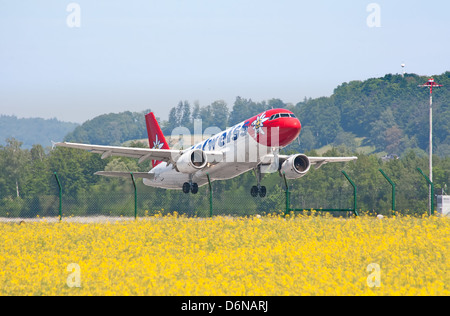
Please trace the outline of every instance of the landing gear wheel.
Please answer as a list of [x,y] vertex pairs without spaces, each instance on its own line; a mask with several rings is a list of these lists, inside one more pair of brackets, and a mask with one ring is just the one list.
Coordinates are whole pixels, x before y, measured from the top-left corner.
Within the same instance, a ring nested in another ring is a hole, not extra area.
[[259,164],[254,170],[257,181],[257,186],[253,186],[251,189],[251,193],[252,197],[257,197],[258,195],[262,198],[264,198],[266,195],[266,188],[267,187],[259,185],[261,184],[262,175],[261,172],[261,167]]
[[183,185],[182,190],[183,188],[183,193],[187,194],[189,193],[191,189],[191,185],[187,182],[186,181]]
[[262,199],[263,198],[266,196],[266,188],[265,186],[261,186],[259,190],[259,195]]
[[258,187],[256,186],[252,186],[251,191],[251,196],[253,197],[257,197],[258,193]]
[[197,183],[193,183],[191,186],[191,193],[193,194],[197,194],[198,192],[198,185]]

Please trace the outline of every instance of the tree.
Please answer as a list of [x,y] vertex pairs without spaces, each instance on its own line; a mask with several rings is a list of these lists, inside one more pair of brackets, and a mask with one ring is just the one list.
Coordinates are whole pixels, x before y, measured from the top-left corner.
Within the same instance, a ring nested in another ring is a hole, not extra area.
[[230,125],[234,125],[239,123],[252,116],[255,115],[255,110],[256,104],[250,99],[248,99],[242,98],[238,96],[235,101],[234,104],[232,111],[229,118],[229,123]]
[[[23,143],[14,138],[8,138],[6,141],[6,145],[4,148],[4,155],[3,162],[4,164],[2,168],[5,174],[7,179],[9,178],[15,189],[15,194],[18,198],[20,195],[20,190],[19,185],[23,175],[26,174],[26,167],[30,160],[29,152],[21,149],[22,144]],[[11,185],[7,191],[7,192],[11,193]]]
[[182,127],[186,127],[190,129],[191,129],[192,124],[191,121],[191,112],[190,105],[188,101],[184,101],[182,108],[182,113],[181,117],[180,124]]
[[378,150],[384,150],[386,143],[386,130],[395,126],[396,126],[396,121],[392,111],[393,110],[389,108],[382,112],[380,118],[371,124],[371,128],[370,135],[371,143],[375,145]]
[[208,127],[215,126],[212,114],[212,110],[210,105],[203,107],[200,110],[200,118],[202,121],[202,125],[203,129],[206,129]]
[[268,103],[269,108],[285,108],[286,106],[286,104],[280,99],[274,99],[276,98],[269,100]]
[[177,127],[178,127],[177,112],[176,108],[174,107],[173,109],[172,107],[169,113],[168,123],[163,133],[170,134],[173,129]]
[[211,113],[212,119],[214,123],[214,126],[216,126],[223,130],[225,130],[227,126],[228,121],[229,113],[226,102],[222,100],[218,100],[220,101],[216,101],[211,104]]
[[[308,126],[307,126],[302,129],[302,130],[299,137],[300,147],[297,151],[305,151],[314,149],[317,145],[316,139],[313,133],[312,127]],[[295,146],[295,143],[292,144]]]
[[201,118],[200,113],[200,106],[198,101],[195,101],[194,103],[194,107],[192,113],[192,119],[194,120],[196,119],[200,119]]
[[394,153],[400,149],[400,145],[403,139],[403,131],[396,126],[392,126],[394,127],[389,128],[384,132],[384,136],[386,145],[386,151],[389,153]]
[[81,193],[89,191],[90,186],[95,184],[100,180],[99,176],[93,175],[97,171],[104,170],[108,160],[102,160],[100,155],[94,154],[81,150],[58,147],[51,152],[48,158],[48,166],[52,169],[47,172],[57,172],[64,188],[64,193],[69,196],[76,197]]
[[355,139],[356,136],[352,133],[342,131],[337,134],[335,139],[333,143],[336,146],[344,146],[350,150],[355,152],[358,146],[358,145]]
[[30,151],[31,155],[31,159],[33,162],[36,161],[42,161],[45,157],[45,152],[43,147],[39,144],[34,144],[36,145],[33,145]]
[[326,145],[333,142],[337,135],[342,129],[340,125],[340,113],[338,108],[333,103],[333,99],[329,98],[319,98],[302,105],[302,106],[299,110],[300,119],[304,127],[308,126],[316,139],[318,146]]

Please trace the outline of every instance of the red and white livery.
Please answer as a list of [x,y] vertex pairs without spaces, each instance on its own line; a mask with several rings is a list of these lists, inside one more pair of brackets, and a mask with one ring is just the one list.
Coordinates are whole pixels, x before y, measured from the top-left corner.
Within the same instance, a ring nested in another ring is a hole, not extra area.
[[[306,174],[313,164],[316,168],[331,162],[345,162],[354,160],[358,157],[309,157],[303,154],[285,155],[279,154],[280,150],[290,144],[299,136],[301,129],[301,123],[292,112],[285,109],[270,109],[206,139],[201,142],[183,150],[170,149],[166,140],[153,113],[146,114],[147,127],[150,149],[92,145],[62,142],[55,146],[83,149],[95,153],[101,154],[103,158],[114,156],[119,156],[136,158],[141,162],[151,159],[153,168],[147,173],[132,173],[135,177],[142,178],[145,185],[154,187],[170,189],[182,189],[184,193],[198,193],[198,188],[208,183],[208,174],[212,181],[230,179],[253,169],[256,175],[256,185],[251,188],[251,195],[264,197],[267,189],[261,185],[262,174],[267,173],[278,172],[290,179],[300,178]],[[112,172],[100,171],[95,174],[104,176],[121,177],[130,176],[130,172]]]

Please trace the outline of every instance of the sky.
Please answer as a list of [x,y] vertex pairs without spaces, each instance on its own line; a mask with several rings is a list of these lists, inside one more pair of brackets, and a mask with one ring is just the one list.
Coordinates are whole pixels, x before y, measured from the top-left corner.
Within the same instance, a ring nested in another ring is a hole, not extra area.
[[61,0],[0,0],[0,114],[21,117],[55,118],[65,121],[81,123],[102,114],[114,112],[152,110],[159,118],[166,119],[170,110],[182,99],[205,106],[217,100],[225,100],[231,110],[236,97],[250,98],[257,102],[274,98],[295,104],[307,97],[330,96],[338,85],[354,80],[362,80],[402,72],[401,63],[405,63],[406,72],[427,75],[441,74],[450,69],[450,0],[439,0],[432,2],[413,0],[321,0],[311,1],[289,0],[87,0],[69,1]]

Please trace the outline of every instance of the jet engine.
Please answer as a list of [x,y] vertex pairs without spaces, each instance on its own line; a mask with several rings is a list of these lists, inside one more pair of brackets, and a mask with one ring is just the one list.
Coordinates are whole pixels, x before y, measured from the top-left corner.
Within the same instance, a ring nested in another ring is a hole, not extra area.
[[184,173],[190,174],[202,169],[207,165],[207,155],[202,150],[198,149],[194,149],[184,153],[178,160],[176,163],[176,167],[179,172]]
[[280,170],[281,174],[285,174],[287,179],[295,179],[303,177],[309,170],[311,165],[309,159],[306,155],[302,154],[292,155],[282,163]]

